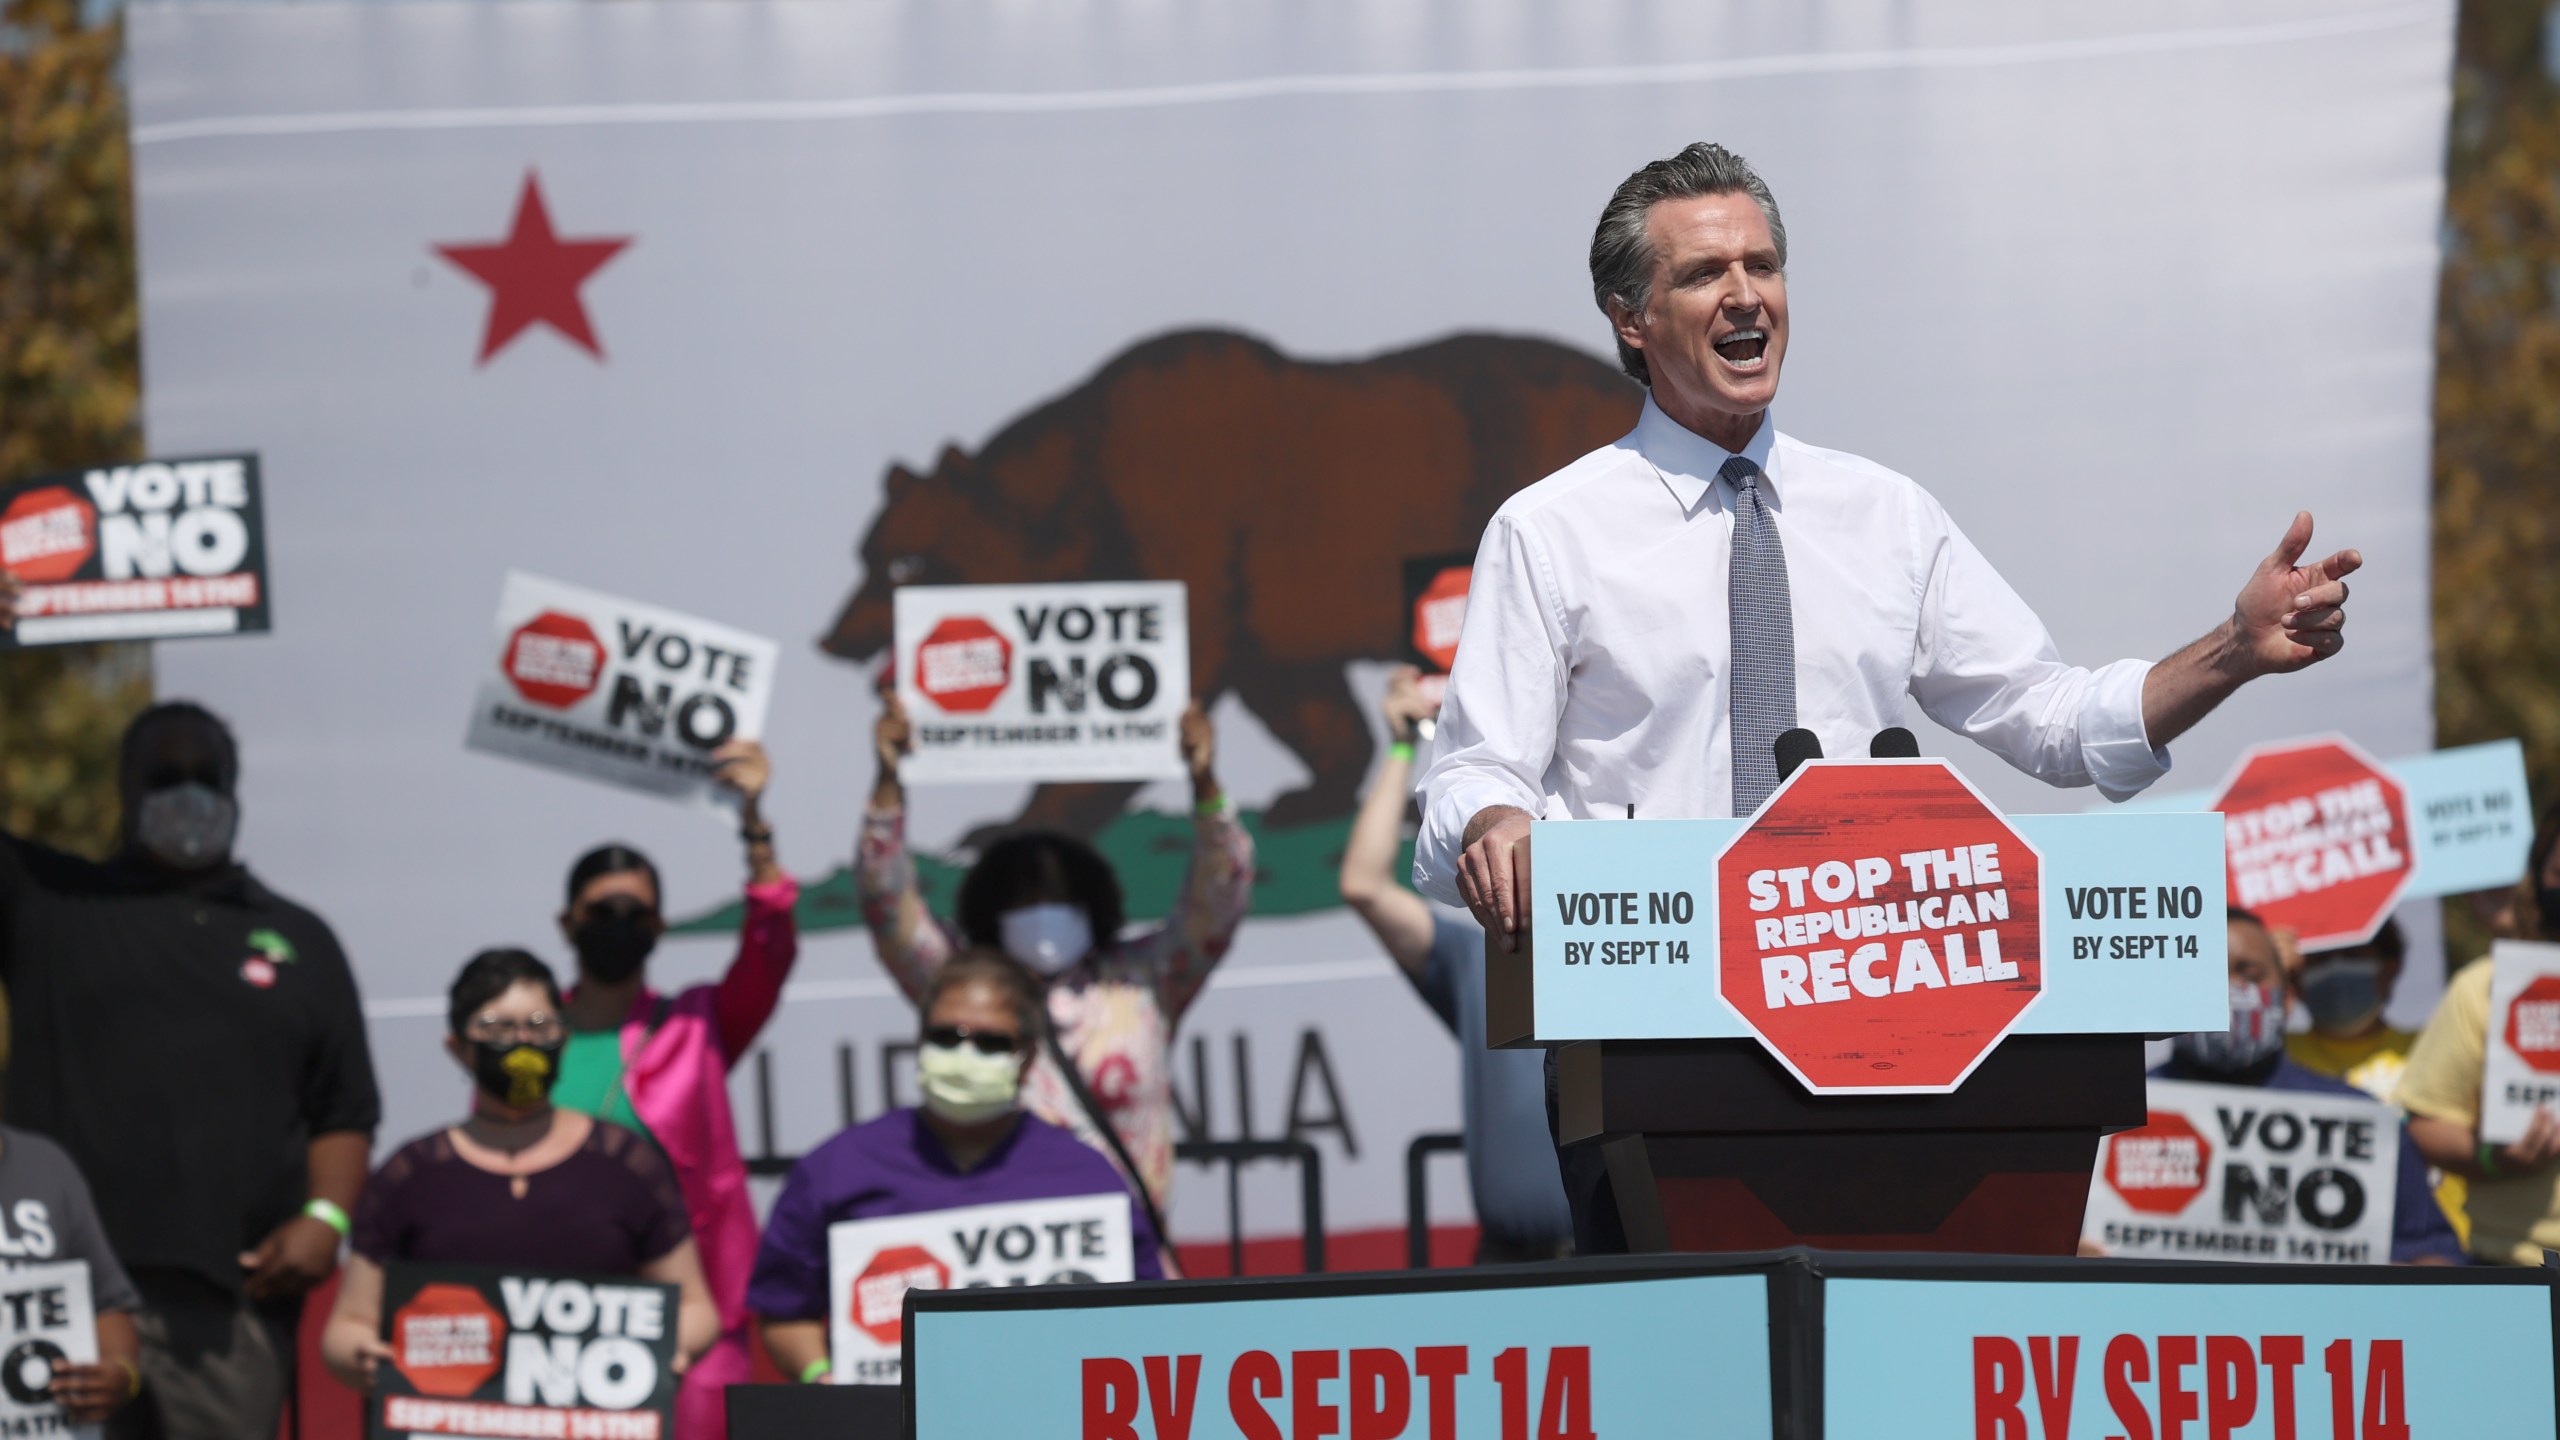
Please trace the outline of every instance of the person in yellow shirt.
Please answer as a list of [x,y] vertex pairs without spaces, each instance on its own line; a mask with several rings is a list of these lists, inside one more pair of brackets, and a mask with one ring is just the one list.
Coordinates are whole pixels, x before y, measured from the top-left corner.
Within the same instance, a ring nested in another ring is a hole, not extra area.
[[2402,969],[2407,943],[2395,920],[2389,920],[2364,943],[2303,956],[2288,953],[2291,988],[2310,1020],[2310,1029],[2288,1035],[2287,1047],[2293,1061],[2318,1074],[2345,1082],[2387,1102],[2397,1086],[2416,1035],[2389,1025],[2383,1017]]
[[[2547,1107],[2537,1112],[2520,1140],[2502,1145],[2481,1141],[2477,1131],[2490,1009],[2491,961],[2482,957],[2455,974],[2443,1000],[2411,1049],[2393,1100],[2409,1113],[2408,1133],[2432,1166],[2468,1180],[2469,1249],[2475,1257],[2497,1263],[2538,1266],[2545,1248],[2560,1249],[2560,1121]],[[2529,851],[2530,903],[2518,907],[2530,935],[2560,942],[2560,803],[2545,812]]]
[[[2364,943],[2305,955],[2294,946],[2291,932],[2277,932],[2294,996],[2309,1017],[2310,1029],[2289,1034],[2286,1047],[2294,1062],[2315,1073],[2347,1083],[2387,1103],[2393,1099],[2417,1034],[2389,1025],[2383,1017],[2401,973],[2406,951],[2406,940],[2395,919],[2386,919],[2382,927]],[[2468,1243],[2467,1180],[2460,1174],[2438,1171],[2433,1194],[2467,1247]]]

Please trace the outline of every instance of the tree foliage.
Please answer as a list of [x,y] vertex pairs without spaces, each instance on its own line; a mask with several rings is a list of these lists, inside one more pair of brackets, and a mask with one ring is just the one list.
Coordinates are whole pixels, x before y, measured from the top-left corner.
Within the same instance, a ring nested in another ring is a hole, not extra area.
[[2448,182],[2435,407],[2434,626],[2440,744],[2521,737],[2539,796],[2560,787],[2560,497],[2560,96],[2544,64],[2544,6],[2517,0],[2467,4],[2461,22]]
[[[76,0],[9,0],[0,10],[0,478],[133,458],[138,444],[138,330],[124,110],[118,84],[121,24],[82,25]],[[147,657],[138,646],[0,651],[0,829],[95,854],[111,843],[115,828],[114,748],[125,723],[149,695]]]

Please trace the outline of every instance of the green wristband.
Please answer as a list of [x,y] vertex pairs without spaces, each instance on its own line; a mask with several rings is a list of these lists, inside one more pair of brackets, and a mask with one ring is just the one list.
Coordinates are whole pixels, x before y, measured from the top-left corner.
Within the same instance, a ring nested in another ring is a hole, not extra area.
[[2484,1178],[2495,1180],[2505,1178],[2494,1160],[2494,1143],[2483,1140],[2479,1145],[2476,1154],[2477,1162]]
[[1415,757],[1415,746],[1411,741],[1393,741],[1388,748],[1388,753],[1391,758],[1408,763],[1412,762]]
[[1232,800],[1222,791],[1217,797],[1197,802],[1195,806],[1195,814],[1204,817],[1213,817],[1231,814],[1233,810]]
[[351,1219],[343,1208],[326,1199],[316,1198],[309,1201],[303,1209],[303,1215],[319,1220],[328,1225],[344,1239],[351,1233]]
[[813,1359],[800,1373],[798,1379],[801,1384],[814,1384],[828,1379],[831,1375],[831,1360],[824,1357]]

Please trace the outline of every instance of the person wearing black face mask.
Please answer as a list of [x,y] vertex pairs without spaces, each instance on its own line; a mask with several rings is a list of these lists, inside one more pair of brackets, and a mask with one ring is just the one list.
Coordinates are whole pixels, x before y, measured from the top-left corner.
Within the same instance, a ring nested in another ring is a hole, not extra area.
[[57,1141],[89,1179],[106,1234],[139,1291],[140,1396],[109,1422],[109,1436],[210,1437],[273,1434],[291,1383],[302,1294],[330,1274],[362,1185],[380,1110],[357,989],[334,934],[316,915],[266,889],[232,854],[240,816],[238,747],[222,722],[199,706],[177,701],[150,707],[127,728],[120,758],[123,834],[117,852],[101,864],[0,835],[0,979],[9,992],[12,1065],[7,1121]]
[[725,1434],[724,1386],[747,1381],[751,1368],[745,1292],[759,1242],[727,1087],[728,1069],[748,1050],[774,1011],[796,958],[796,882],[780,868],[760,803],[770,775],[769,759],[757,741],[735,741],[714,753],[720,779],[738,794],[748,876],[737,953],[721,980],[667,996],[647,985],[646,963],[664,929],[658,871],[644,855],[624,845],[604,845],[580,858],[571,872],[559,928],[577,955],[578,982],[564,1005],[567,1028],[554,1103],[646,1134],[664,1151],[684,1192],[710,1290],[723,1322],[720,1341],[689,1374],[678,1401],[678,1427],[687,1440],[716,1440]]
[[384,1267],[398,1261],[483,1265],[555,1274],[633,1276],[679,1289],[677,1370],[684,1371],[711,1345],[720,1330],[680,1188],[659,1150],[633,1131],[554,1106],[552,1093],[567,1032],[559,993],[547,966],[520,949],[484,951],[466,964],[451,989],[446,1049],[474,1079],[473,1110],[462,1124],[438,1129],[405,1145],[374,1175],[354,1218],[351,1259],[323,1336],[322,1355],[337,1378],[360,1392],[369,1390],[390,1348],[381,1338]]
[[[2477,1132],[2491,1005],[2492,959],[2483,956],[2458,971],[2411,1051],[2394,1099],[2410,1114],[2409,1130],[2430,1163],[2467,1181],[2468,1246],[2474,1257],[2494,1263],[2539,1266],[2546,1248],[2560,1248],[2560,1118],[2547,1107],[2538,1111],[2519,1140],[2504,1145],[2481,1140]],[[2520,938],[2560,942],[2560,802],[2545,811],[2528,851],[2528,865],[2516,910]]]

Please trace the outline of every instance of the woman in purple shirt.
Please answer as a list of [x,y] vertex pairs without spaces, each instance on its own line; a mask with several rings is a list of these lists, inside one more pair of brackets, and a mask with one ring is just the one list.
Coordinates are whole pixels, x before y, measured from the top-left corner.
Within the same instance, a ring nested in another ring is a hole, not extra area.
[[[814,1382],[829,1374],[829,1227],[839,1222],[991,1204],[1128,1192],[1113,1163],[1065,1131],[1018,1108],[1022,1071],[1038,1050],[1045,1007],[1039,981],[1000,952],[978,948],[935,969],[922,995],[923,1026],[918,1061],[924,1106],[897,1110],[841,1132],[805,1156],[793,1169],[771,1214],[750,1282],[747,1307],[758,1317],[767,1351],[783,1374]],[[1162,1278],[1158,1238],[1132,1199],[1133,1272],[1140,1279]]]
[[559,991],[548,967],[522,950],[485,951],[466,965],[451,990],[447,1048],[477,1083],[470,1118],[409,1142],[372,1176],[354,1217],[349,1261],[322,1340],[323,1358],[339,1379],[360,1392],[370,1390],[377,1365],[392,1353],[381,1337],[384,1267],[395,1261],[474,1264],[559,1275],[630,1276],[679,1287],[678,1371],[711,1346],[720,1329],[675,1175],[652,1143],[631,1130],[551,1105],[550,1094],[567,1034]]

